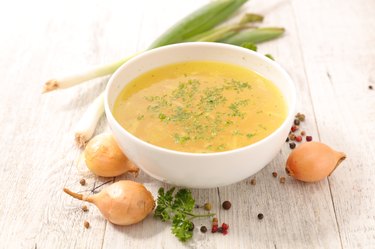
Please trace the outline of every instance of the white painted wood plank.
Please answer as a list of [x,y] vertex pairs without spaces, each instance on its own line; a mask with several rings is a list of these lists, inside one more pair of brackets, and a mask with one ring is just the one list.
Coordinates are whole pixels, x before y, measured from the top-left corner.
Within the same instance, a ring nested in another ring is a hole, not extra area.
[[347,152],[348,158],[342,165],[329,179],[339,228],[344,248],[373,248],[375,244],[375,201],[374,196],[375,188],[373,181],[375,174],[375,145],[374,141],[375,135],[374,129],[375,125],[374,113],[375,101],[375,92],[368,89],[368,85],[374,85],[373,75],[375,74],[375,35],[374,31],[375,25],[375,1],[347,1],[341,2],[329,0],[331,1],[292,1],[296,13],[306,67],[307,74],[316,115],[321,140],[340,150]]

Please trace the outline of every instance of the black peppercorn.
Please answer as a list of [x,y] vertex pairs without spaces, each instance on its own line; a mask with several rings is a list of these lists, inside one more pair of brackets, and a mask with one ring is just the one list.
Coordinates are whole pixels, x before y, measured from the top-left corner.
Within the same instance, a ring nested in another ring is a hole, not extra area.
[[300,120],[299,119],[295,119],[294,122],[295,125],[300,125]]
[[200,230],[202,233],[206,233],[207,231],[207,227],[205,226],[201,226]]
[[263,219],[264,217],[265,216],[261,213],[260,212],[257,216],[259,220]]
[[222,203],[222,207],[226,210],[229,210],[231,207],[231,203],[229,201],[225,201]]
[[291,143],[289,143],[289,145],[290,149],[294,149],[296,146],[297,145],[293,142]]

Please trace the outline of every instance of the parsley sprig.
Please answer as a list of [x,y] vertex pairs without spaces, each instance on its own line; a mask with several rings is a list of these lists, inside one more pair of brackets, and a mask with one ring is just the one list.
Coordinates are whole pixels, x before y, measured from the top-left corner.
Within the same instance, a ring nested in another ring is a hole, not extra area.
[[154,217],[159,218],[164,222],[171,221],[172,223],[172,232],[179,240],[184,242],[192,238],[194,225],[191,220],[195,218],[202,217],[210,217],[215,215],[214,213],[202,214],[197,214],[191,213],[195,206],[195,201],[192,195],[190,190],[186,189],[180,189],[174,195],[175,188],[165,191],[163,187],[158,190],[157,206],[155,210]]

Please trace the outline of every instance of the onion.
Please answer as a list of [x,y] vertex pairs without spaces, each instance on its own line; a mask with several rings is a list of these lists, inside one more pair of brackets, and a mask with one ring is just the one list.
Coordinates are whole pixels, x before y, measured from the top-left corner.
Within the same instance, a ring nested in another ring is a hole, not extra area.
[[328,146],[322,143],[316,142],[307,142],[297,147],[289,156],[286,163],[286,172],[291,176],[298,180],[306,182],[314,182],[319,181],[330,175],[346,157],[345,153],[339,152],[334,150]]
[[96,136],[88,143],[84,151],[84,156],[86,163],[87,167],[95,174],[99,176],[108,177],[113,177],[118,176],[127,172],[139,173],[139,168],[131,162],[121,150],[118,145],[114,138],[111,134],[107,133],[103,133]]
[[73,192],[66,188],[64,188],[64,192],[77,199],[92,203],[97,206],[97,207],[105,218],[114,224],[121,225],[129,225],[137,223],[143,220],[155,207],[155,202],[151,193],[141,184],[133,181],[125,180],[121,180],[103,189],[102,191],[95,195],[87,196]]

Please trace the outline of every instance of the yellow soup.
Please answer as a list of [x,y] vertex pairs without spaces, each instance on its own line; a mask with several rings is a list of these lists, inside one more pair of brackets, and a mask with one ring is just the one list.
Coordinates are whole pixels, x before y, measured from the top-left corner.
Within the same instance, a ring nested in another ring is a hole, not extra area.
[[217,152],[231,150],[249,145],[263,139],[280,126],[287,116],[287,108],[283,96],[277,87],[271,82],[255,72],[240,66],[218,62],[204,61],[190,61],[165,66],[149,71],[131,81],[121,92],[114,105],[113,113],[118,122],[129,132],[147,142],[162,147],[179,151],[199,153]]

